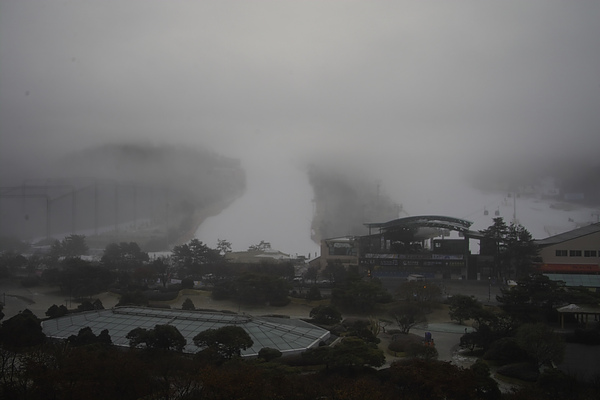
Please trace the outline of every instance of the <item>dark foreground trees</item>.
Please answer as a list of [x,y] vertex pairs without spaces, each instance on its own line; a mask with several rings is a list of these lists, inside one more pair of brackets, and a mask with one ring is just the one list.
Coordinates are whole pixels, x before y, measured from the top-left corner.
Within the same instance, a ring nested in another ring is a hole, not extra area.
[[[376,355],[372,346],[364,343],[357,345],[359,339],[353,338],[337,349],[324,346],[312,351],[325,355],[330,352],[332,363],[327,370],[322,360],[309,360],[305,357],[279,357],[275,355],[255,360],[234,359],[214,363],[201,354],[193,357],[176,352],[125,351],[111,346],[85,345],[74,347],[64,343],[48,343],[25,352],[13,352],[0,348],[0,398],[15,400],[45,399],[112,400],[129,400],[145,398],[178,399],[284,399],[312,400],[318,398],[355,400],[370,399],[426,399],[469,400],[484,399],[495,400],[501,398],[497,383],[491,378],[487,366],[478,363],[469,368],[461,368],[446,362],[416,359],[393,363],[390,367],[377,370],[367,366],[381,363],[380,355]],[[550,373],[533,386],[505,395],[506,399],[555,399],[574,398],[585,400],[597,399],[596,387],[578,382],[561,373]]]
[[44,343],[46,338],[42,331],[39,319],[29,310],[25,310],[16,315],[11,318],[4,321],[0,327],[0,345],[9,349],[18,349],[36,346]]

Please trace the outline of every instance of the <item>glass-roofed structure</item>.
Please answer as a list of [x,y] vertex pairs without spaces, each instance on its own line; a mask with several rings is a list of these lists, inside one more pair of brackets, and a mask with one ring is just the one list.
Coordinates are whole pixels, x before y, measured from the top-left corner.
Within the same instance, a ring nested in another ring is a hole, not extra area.
[[252,347],[242,352],[243,357],[255,357],[261,349],[266,347],[279,350],[284,355],[296,354],[317,346],[330,337],[329,331],[300,320],[271,317],[258,317],[242,314],[232,314],[216,312],[145,308],[139,307],[117,307],[112,309],[98,310],[73,314],[41,322],[43,331],[48,337],[56,339],[66,339],[72,335],[77,335],[80,329],[88,327],[97,335],[103,330],[107,329],[114,345],[129,347],[129,341],[125,336],[135,328],[153,329],[156,325],[171,325],[176,327],[187,340],[184,352],[195,353],[202,350],[193,344],[193,337],[205,330],[234,325],[242,327],[249,335],[254,343]]

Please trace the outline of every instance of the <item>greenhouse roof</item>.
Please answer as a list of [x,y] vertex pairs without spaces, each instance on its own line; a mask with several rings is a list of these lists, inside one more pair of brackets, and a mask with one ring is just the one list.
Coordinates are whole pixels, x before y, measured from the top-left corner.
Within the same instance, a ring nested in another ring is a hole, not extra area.
[[244,314],[232,314],[216,312],[145,308],[141,307],[116,307],[118,308],[91,311],[71,314],[42,322],[43,331],[49,337],[57,339],[66,339],[72,335],[77,335],[80,329],[88,327],[97,335],[103,330],[107,329],[114,345],[121,346],[129,346],[129,340],[125,337],[132,329],[139,328],[151,329],[158,325],[171,325],[176,327],[187,340],[184,352],[194,353],[200,350],[193,342],[193,337],[202,331],[234,325],[242,327],[250,336],[254,345],[241,353],[243,357],[256,356],[261,349],[266,347],[279,350],[285,355],[300,353],[310,348],[318,346],[320,342],[329,339],[329,331],[300,320],[270,317],[255,317]]

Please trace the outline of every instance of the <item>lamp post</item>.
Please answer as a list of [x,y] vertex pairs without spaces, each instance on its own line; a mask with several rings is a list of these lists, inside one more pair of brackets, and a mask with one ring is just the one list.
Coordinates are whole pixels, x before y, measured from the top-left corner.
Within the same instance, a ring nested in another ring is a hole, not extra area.
[[491,278],[492,277],[488,276],[488,284],[489,282],[488,289],[488,304],[491,300]]

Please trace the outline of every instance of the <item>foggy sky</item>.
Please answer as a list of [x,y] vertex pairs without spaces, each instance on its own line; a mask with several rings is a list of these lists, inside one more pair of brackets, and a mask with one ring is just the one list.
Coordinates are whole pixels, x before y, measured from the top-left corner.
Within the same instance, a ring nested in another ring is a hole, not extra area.
[[293,163],[310,159],[347,162],[367,168],[396,196],[422,186],[452,188],[452,181],[484,163],[547,159],[559,155],[596,159],[600,143],[600,9],[599,1],[317,1],[217,1],[89,0],[57,1],[0,0],[0,166],[3,182],[23,172],[34,174],[45,159],[65,151],[123,139],[207,146],[224,155],[243,158],[246,153],[287,155]]

